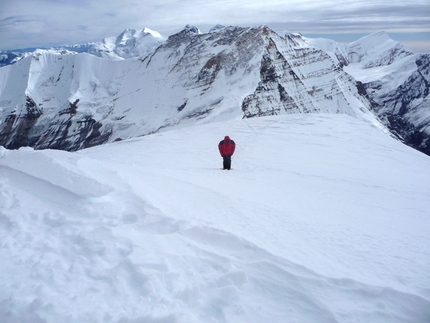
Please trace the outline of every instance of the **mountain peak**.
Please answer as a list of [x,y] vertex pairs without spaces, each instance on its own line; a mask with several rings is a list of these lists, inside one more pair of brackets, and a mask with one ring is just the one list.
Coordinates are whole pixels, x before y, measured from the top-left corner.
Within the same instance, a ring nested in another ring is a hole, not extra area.
[[156,31],[153,30],[146,27],[143,30],[143,31],[145,34],[149,34],[156,38],[164,38],[161,34]]
[[347,46],[350,53],[348,59],[349,63],[360,63],[365,68],[369,68],[378,66],[391,65],[394,61],[415,54],[397,41],[390,38],[388,34],[383,31],[380,31],[360,38],[356,41],[351,43]]
[[185,39],[196,36],[202,34],[200,30],[196,27],[188,24],[184,27],[184,29],[177,33],[169,36],[167,40],[168,43],[174,44],[182,42]]
[[220,24],[217,24],[217,25],[210,29],[209,32],[209,33],[216,32],[225,28],[225,26]]
[[105,38],[102,42],[98,42],[91,44],[91,48],[87,51],[91,54],[97,56],[116,60],[120,60],[128,58],[137,57],[147,54],[152,49],[166,39],[163,36],[157,32],[145,27],[144,29],[138,30],[131,28],[126,29],[116,37],[111,37]]
[[151,36],[155,38],[159,38],[161,39],[163,38],[161,34],[146,27],[145,28],[141,30],[137,30],[132,28],[128,28],[122,32],[119,36],[116,37],[116,43],[119,44],[125,44],[132,39],[140,39],[146,36]]
[[385,31],[377,31],[379,32],[372,33],[361,38],[349,44],[352,46],[355,44],[359,44],[366,43],[366,46],[370,47],[371,46],[379,45],[388,41],[390,41],[394,42]]
[[201,34],[201,31],[197,27],[187,24],[184,29],[184,31],[185,31],[192,34]]
[[[348,45],[320,40],[325,49],[320,48],[300,35],[286,32],[282,37],[266,25],[247,27],[217,25],[211,30],[216,32],[202,34],[197,27],[187,24],[183,30],[171,36],[165,41],[149,28],[138,30],[128,27],[119,36],[107,38],[102,42],[89,44],[88,53],[111,60],[102,60],[86,55],[73,56],[57,50],[40,55],[36,50],[31,68],[23,63],[13,67],[15,75],[28,75],[17,88],[16,78],[0,75],[0,107],[2,142],[12,147],[31,144],[38,148],[50,148],[74,150],[112,140],[122,139],[157,132],[164,128],[197,122],[206,123],[222,119],[296,113],[342,113],[379,123],[375,114],[377,101],[381,107],[395,106],[391,114],[405,111],[407,104],[414,108],[419,104],[425,109],[428,101],[420,99],[427,96],[427,57],[416,60],[411,52],[383,32],[377,32]],[[387,79],[381,79],[381,68],[389,66],[383,72],[400,71],[389,78],[396,79],[395,89],[412,75],[416,85],[412,89],[409,81],[387,102],[385,94],[394,87]],[[368,84],[350,69],[360,70],[362,74],[371,75],[376,82]],[[36,129],[49,129],[49,140],[43,135],[33,137],[32,125]],[[384,89],[378,97],[372,96],[380,87]],[[376,74],[363,69],[377,67]],[[64,125],[64,132],[57,129],[62,121]],[[129,59],[129,62],[119,63],[111,61]],[[365,85],[373,90],[366,92]]]

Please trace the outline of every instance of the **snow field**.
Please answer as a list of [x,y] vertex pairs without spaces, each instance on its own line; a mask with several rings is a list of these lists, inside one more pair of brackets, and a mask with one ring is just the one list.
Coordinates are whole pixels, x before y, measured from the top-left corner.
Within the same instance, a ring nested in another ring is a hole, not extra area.
[[[430,318],[429,256],[430,162],[428,157],[394,140],[374,126],[344,115],[291,115],[224,122],[179,129],[71,153],[51,150],[37,151],[27,148],[11,151],[0,148],[0,257],[0,316],[4,322],[366,322],[427,322]],[[217,143],[227,134],[238,144],[230,172],[221,170],[222,161],[217,150]]]

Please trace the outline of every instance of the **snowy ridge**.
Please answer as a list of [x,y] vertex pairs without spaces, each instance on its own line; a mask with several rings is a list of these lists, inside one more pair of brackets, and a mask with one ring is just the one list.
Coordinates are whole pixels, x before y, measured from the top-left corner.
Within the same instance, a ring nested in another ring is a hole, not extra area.
[[375,67],[389,65],[395,61],[409,56],[413,56],[415,54],[399,42],[392,40],[385,32],[381,31],[361,38],[354,42],[348,44],[338,43],[332,40],[320,38],[315,39],[311,38],[305,38],[306,42],[310,45],[321,49],[327,52],[334,53],[339,61],[344,65],[354,64],[355,63],[360,65],[360,67],[365,69]]
[[[36,145],[42,147],[60,148],[62,142],[56,142],[56,138],[64,133],[79,131],[82,140],[91,139],[91,132],[97,130],[94,126],[96,122],[93,117],[94,114],[106,114],[111,108],[113,100],[127,71],[120,62],[106,60],[87,54],[60,54],[54,51],[39,50],[31,57],[26,58],[14,65],[5,67],[7,81],[0,86],[4,89],[0,97],[8,99],[0,101],[3,108],[0,112],[4,121],[2,125],[3,135],[10,136],[10,132],[20,135],[25,130],[26,145]],[[28,141],[27,130],[36,137],[33,143]],[[76,116],[77,121],[73,124],[68,121]],[[77,111],[77,105],[80,101],[80,109]],[[67,145],[73,144],[73,140]]]
[[[125,30],[119,35],[115,37],[108,37],[99,42],[94,42],[83,44],[65,45],[43,50],[48,50],[59,54],[67,52],[73,52],[74,54],[83,53],[89,53],[96,56],[114,60],[122,60],[146,55],[156,48],[160,44],[165,41],[165,37],[157,32],[146,27],[140,30],[129,28]],[[39,49],[34,49],[31,48],[8,51],[0,51],[0,67],[14,64],[24,58],[35,54]]]
[[[187,26],[184,30],[170,37],[150,54],[138,60],[111,61],[99,59],[88,54],[62,55],[46,51],[29,58],[31,70],[27,71],[28,61],[23,61],[9,67],[12,74],[27,75],[26,84],[19,84],[25,89],[16,97],[14,86],[6,76],[0,79],[8,90],[1,93],[0,104],[2,118],[0,143],[8,148],[18,148],[22,146],[76,150],[108,142],[154,133],[167,128],[249,117],[298,113],[344,113],[377,125],[379,121],[370,111],[370,103],[358,90],[355,80],[340,69],[330,56],[318,49],[300,46],[303,41],[297,35],[287,38],[281,37],[266,26],[251,28],[230,27],[218,28],[217,32],[202,34],[197,27]],[[115,40],[117,45],[136,38],[136,31],[129,30]]]
[[87,51],[91,54],[110,59],[119,60],[148,55],[151,51],[165,40],[161,34],[148,28],[144,28],[143,30],[137,30],[129,28],[119,35],[120,36],[106,38],[101,42],[92,44],[91,48]]
[[[171,128],[238,118],[297,113],[344,113],[386,127],[403,142],[430,155],[430,136],[429,91],[430,55],[416,55],[383,32],[374,33],[350,44],[341,44],[325,39],[310,39],[286,31],[278,35],[265,25],[251,28],[215,26],[205,35],[195,26],[187,25],[182,31],[165,39],[158,33],[147,28],[141,30],[127,29],[117,37],[111,37],[87,47],[71,46],[69,49],[89,51],[92,55],[65,50],[37,50],[25,61],[0,69],[0,139],[0,144],[11,149],[27,146],[71,150],[76,150],[122,139],[145,135]],[[106,58],[101,61],[90,56]]]
[[[403,145],[367,123],[346,115],[300,114],[239,120],[184,128],[74,152],[22,148],[14,151],[0,148],[0,225],[2,261],[0,265],[0,316],[8,322],[155,322],[178,323],[219,322],[283,322],[427,322],[430,317],[429,253],[430,165],[428,157]],[[227,133],[237,142],[232,171],[222,171],[216,143]]]
[[325,51],[342,65],[344,70],[362,84],[362,90],[372,103],[372,108],[380,120],[399,138],[407,144],[425,153],[430,155],[430,101],[429,97],[430,89],[430,54],[415,54],[398,42],[391,40],[385,32],[379,32],[362,38],[350,44],[339,44],[330,40],[318,39],[305,39],[309,44]]
[[384,32],[379,32],[364,37],[355,42],[348,44],[348,54],[347,58],[349,63],[360,63],[363,68],[371,68],[385,65],[389,65],[396,60],[401,59],[405,57],[415,55],[412,51],[408,50],[405,46],[398,42],[393,40]]

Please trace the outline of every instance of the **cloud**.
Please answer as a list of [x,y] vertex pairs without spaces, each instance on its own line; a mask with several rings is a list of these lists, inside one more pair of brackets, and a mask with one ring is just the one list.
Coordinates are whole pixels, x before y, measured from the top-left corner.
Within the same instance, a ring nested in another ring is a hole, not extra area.
[[116,36],[128,27],[139,29],[148,27],[167,36],[182,29],[187,24],[192,24],[207,32],[215,24],[246,26],[265,24],[273,28],[308,34],[346,34],[369,33],[381,30],[389,32],[430,32],[430,4],[428,0],[399,1],[395,0],[387,1],[344,0],[340,5],[338,1],[265,0],[219,0],[215,1],[191,0],[163,0],[155,1],[127,0],[120,1],[112,0],[2,0],[2,9],[0,13],[0,49],[7,49],[34,46],[45,46],[96,41],[108,36]]

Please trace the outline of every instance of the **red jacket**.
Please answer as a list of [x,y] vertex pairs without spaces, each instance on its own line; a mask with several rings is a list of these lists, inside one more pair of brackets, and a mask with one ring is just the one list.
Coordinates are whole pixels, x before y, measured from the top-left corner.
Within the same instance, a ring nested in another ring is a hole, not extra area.
[[235,142],[228,137],[230,136],[225,136],[224,140],[221,141],[218,146],[220,153],[222,157],[227,156],[232,156],[235,150]]

